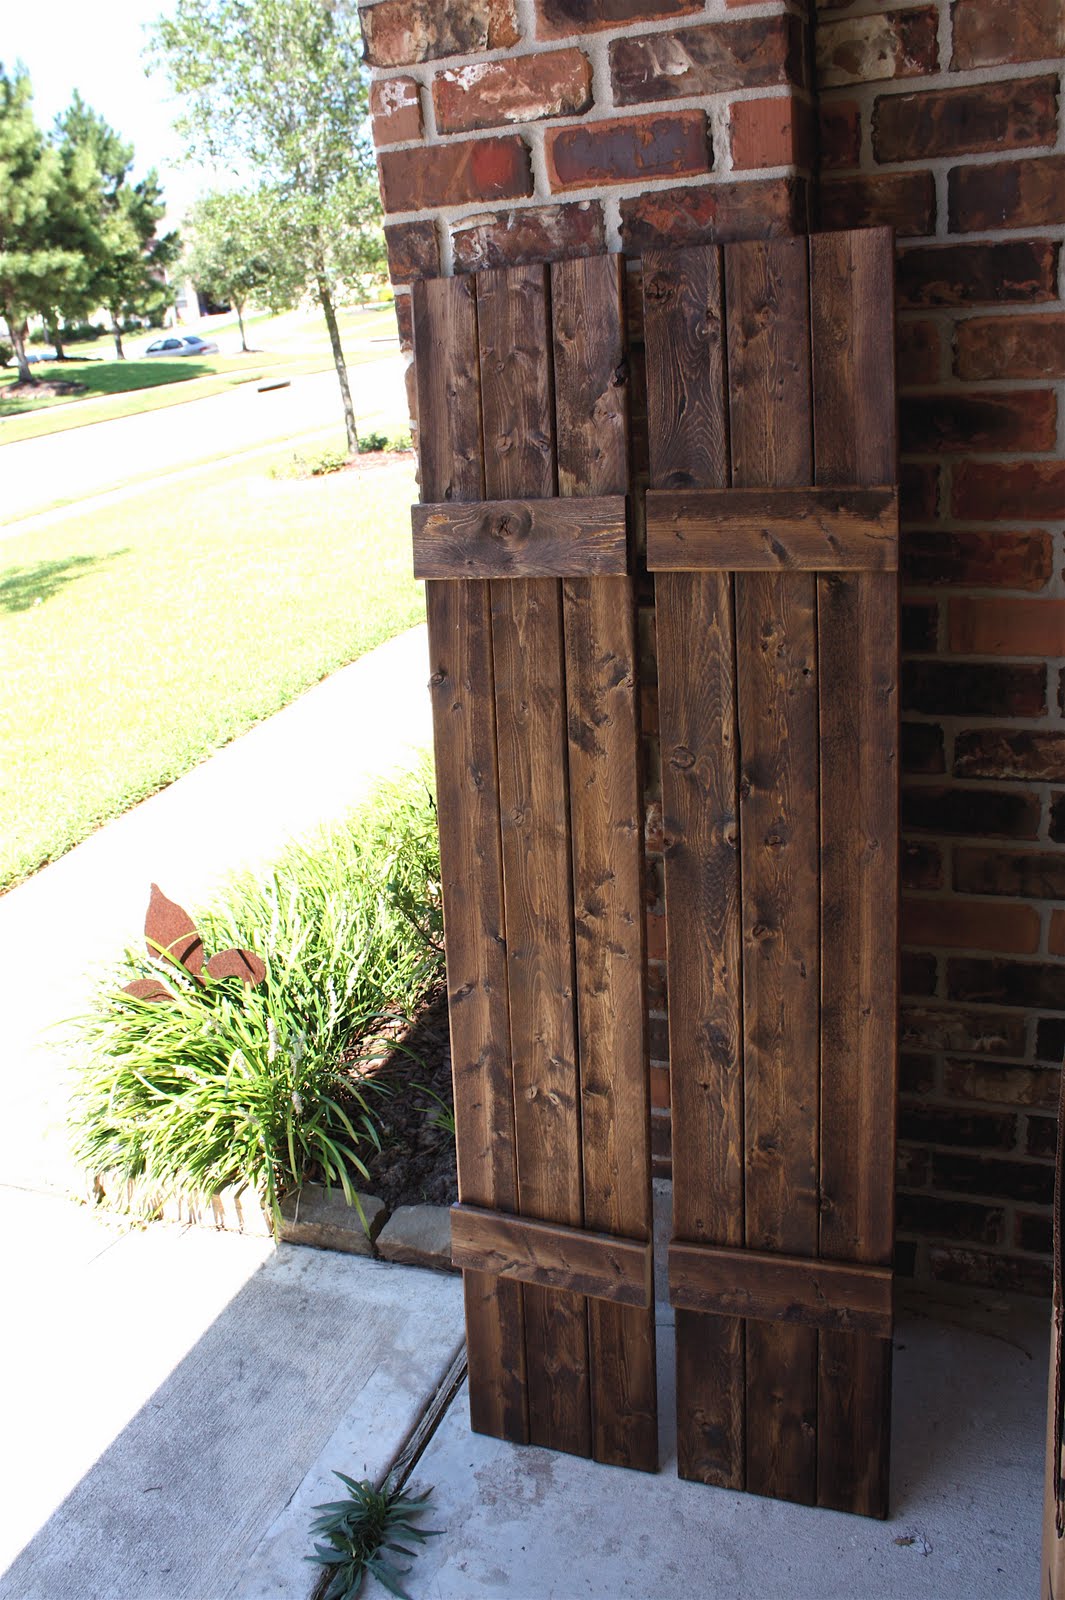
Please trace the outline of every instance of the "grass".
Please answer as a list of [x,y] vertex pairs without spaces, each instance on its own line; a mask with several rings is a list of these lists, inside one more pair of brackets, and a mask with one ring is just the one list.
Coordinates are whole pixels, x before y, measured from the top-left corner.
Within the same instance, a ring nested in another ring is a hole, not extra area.
[[[379,1146],[374,1108],[389,1086],[379,1078],[381,1024],[412,1012],[441,968],[438,845],[427,767],[376,790],[348,821],[285,851],[271,870],[235,877],[196,923],[207,953],[235,947],[256,953],[264,978],[247,988],[239,977],[214,979],[132,952],[83,1025],[74,1119],[77,1153],[90,1174],[108,1173],[174,1193],[210,1198],[229,1185],[252,1188],[280,1224],[280,1200],[308,1180],[338,1184],[351,1204],[368,1155]],[[121,985],[150,975],[161,981],[167,997],[148,1001],[123,992]]]
[[308,479],[272,478],[266,457],[255,463],[203,469],[191,482],[137,496],[87,515],[74,513],[46,531],[8,538],[0,546],[0,889],[8,887],[192,766],[336,668],[423,618],[422,592],[411,576],[408,506],[416,496],[411,462]]

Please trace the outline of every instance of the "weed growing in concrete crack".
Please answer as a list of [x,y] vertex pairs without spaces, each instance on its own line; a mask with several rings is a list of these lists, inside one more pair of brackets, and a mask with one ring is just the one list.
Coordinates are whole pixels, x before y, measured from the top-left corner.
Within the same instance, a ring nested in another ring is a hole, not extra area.
[[413,1521],[427,1513],[430,1490],[420,1495],[404,1495],[399,1487],[375,1489],[367,1480],[357,1481],[338,1471],[333,1474],[348,1488],[349,1498],[314,1507],[318,1515],[309,1532],[315,1541],[315,1555],[305,1558],[324,1567],[329,1578],[321,1600],[355,1600],[367,1574],[371,1574],[399,1600],[410,1600],[399,1580],[411,1571],[411,1566],[398,1567],[391,1559],[392,1553],[412,1558],[417,1553],[398,1540],[404,1539],[420,1545],[443,1530],[420,1529]]

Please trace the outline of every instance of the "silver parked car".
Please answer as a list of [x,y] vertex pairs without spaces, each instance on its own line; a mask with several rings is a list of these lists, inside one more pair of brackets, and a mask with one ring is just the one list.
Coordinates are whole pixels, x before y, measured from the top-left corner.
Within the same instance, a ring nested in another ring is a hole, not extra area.
[[217,343],[205,341],[197,335],[171,335],[153,342],[144,352],[145,357],[168,357],[203,356],[218,353]]

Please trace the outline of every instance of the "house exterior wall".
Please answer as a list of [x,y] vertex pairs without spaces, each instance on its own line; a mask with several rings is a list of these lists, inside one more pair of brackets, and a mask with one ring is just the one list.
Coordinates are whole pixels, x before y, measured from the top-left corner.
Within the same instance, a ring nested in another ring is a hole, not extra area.
[[[822,5],[814,19],[794,4],[721,0],[379,0],[361,7],[389,250],[403,345],[410,347],[409,284],[419,277],[605,250],[625,252],[635,281],[645,247],[887,223],[897,228],[903,592],[903,986],[898,1215],[900,1270],[926,1278],[1048,1293],[1055,1117],[1065,1033],[1065,431],[1061,241],[1065,219],[1065,149],[1059,111],[1062,18],[1058,0],[968,0],[886,8],[863,1]],[[651,1079],[656,1162],[668,1170],[669,1082],[652,595],[648,584],[641,613],[647,765]],[[634,465],[645,463],[637,382]],[[633,336],[639,341],[638,293],[632,294]]]

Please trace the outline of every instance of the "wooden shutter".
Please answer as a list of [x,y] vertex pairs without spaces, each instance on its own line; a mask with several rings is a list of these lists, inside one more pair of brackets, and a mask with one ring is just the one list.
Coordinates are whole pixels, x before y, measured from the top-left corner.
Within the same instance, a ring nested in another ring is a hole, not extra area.
[[883,1517],[887,1509],[896,1047],[897,531],[891,233],[873,230],[652,254],[644,260],[651,478],[647,504],[648,565],[656,574],[673,1132],[674,1223],[669,1276],[676,1316],[679,1468],[684,1477]]

